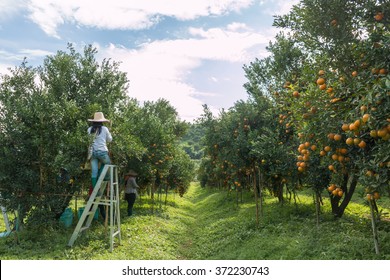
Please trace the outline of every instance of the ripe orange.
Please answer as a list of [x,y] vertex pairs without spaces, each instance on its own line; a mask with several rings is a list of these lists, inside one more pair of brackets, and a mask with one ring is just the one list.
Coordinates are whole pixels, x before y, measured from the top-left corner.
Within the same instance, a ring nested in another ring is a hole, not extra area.
[[361,148],[364,149],[366,146],[366,142],[364,141],[359,141],[361,142],[357,145]]
[[359,119],[355,121],[354,124],[356,128],[359,128],[361,124],[361,122]]
[[331,25],[335,27],[336,25],[337,27],[337,21],[338,20],[334,19],[331,21]]
[[328,187],[328,191],[333,192],[331,191],[335,190],[336,186],[333,184],[332,184]]
[[387,129],[381,129],[377,131],[377,136],[381,137],[382,138],[386,137],[387,133]]
[[345,155],[346,153],[347,155],[348,151],[346,148],[341,148],[340,151],[340,153]]
[[318,75],[323,76],[321,75],[325,75],[325,71],[323,70],[319,70]]
[[294,97],[298,98],[300,95],[298,91],[294,91],[293,94]]
[[322,150],[321,152],[320,150],[320,156],[325,156],[326,154],[326,152]]
[[344,131],[348,131],[349,129],[349,125],[347,124],[343,124],[342,127],[343,132]]
[[338,134],[335,134],[333,138],[335,141],[340,141],[342,138],[342,136]]
[[373,194],[373,198],[376,200],[380,199],[380,195],[379,192],[374,192]]
[[319,87],[320,90],[325,90],[327,86],[325,85],[327,84],[321,84]]
[[362,112],[366,112],[368,108],[366,108],[368,107],[364,105],[360,107],[360,109]]
[[374,17],[376,21],[381,21],[383,19],[384,15],[382,12],[378,12]]
[[364,114],[362,118],[363,123],[365,123],[369,120],[370,116],[370,114]]
[[355,138],[353,139],[354,145],[358,145],[359,144],[361,140],[359,138]]
[[379,74],[386,75],[387,74],[387,70],[383,68],[379,70]]
[[371,130],[370,132],[370,136],[374,138],[375,138],[379,135],[377,135],[377,131],[375,130]]
[[331,158],[335,161],[339,160],[338,159],[338,155],[337,154],[333,154]]
[[304,168],[300,167],[298,167],[298,171],[301,172],[305,171],[304,170]]
[[333,92],[333,88],[331,87],[330,86],[327,90],[327,93],[332,93]]
[[313,145],[310,147],[312,151],[316,151],[317,147],[316,145]]
[[320,79],[317,79],[316,83],[318,84],[316,85],[321,85],[325,84],[325,79],[323,78],[319,78]]
[[358,73],[357,71],[353,71],[352,74],[353,77],[355,77],[359,74]]
[[353,145],[354,142],[353,137],[352,139],[351,137],[347,139],[346,142],[347,145]]
[[339,195],[338,194],[338,190],[336,189],[332,191],[332,194],[335,196]]
[[328,139],[333,140],[333,139],[335,135],[334,133],[330,133],[327,135]]
[[305,142],[304,145],[307,149],[310,145],[310,142]]
[[344,160],[344,156],[340,155],[338,157],[338,161],[341,162],[345,161]]
[[324,149],[327,153],[328,152],[331,150],[331,147],[329,146],[325,146]]
[[340,189],[337,193],[338,196],[341,197],[343,196],[343,190]]
[[353,131],[357,129],[357,128],[354,123],[351,123],[349,126],[349,130]]
[[329,165],[328,168],[330,171],[334,171],[335,169],[333,165]]

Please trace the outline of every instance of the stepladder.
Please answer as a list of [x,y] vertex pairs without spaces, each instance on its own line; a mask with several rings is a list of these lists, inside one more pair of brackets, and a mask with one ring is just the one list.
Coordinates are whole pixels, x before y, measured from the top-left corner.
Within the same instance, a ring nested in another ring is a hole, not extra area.
[[119,188],[118,171],[116,165],[108,165],[106,164],[103,169],[89,198],[81,215],[68,244],[71,247],[79,236],[83,232],[89,229],[94,218],[95,213],[100,205],[108,207],[108,218],[109,234],[110,250],[112,253],[114,246],[114,239],[117,238],[119,245],[121,241],[120,216],[120,203]]

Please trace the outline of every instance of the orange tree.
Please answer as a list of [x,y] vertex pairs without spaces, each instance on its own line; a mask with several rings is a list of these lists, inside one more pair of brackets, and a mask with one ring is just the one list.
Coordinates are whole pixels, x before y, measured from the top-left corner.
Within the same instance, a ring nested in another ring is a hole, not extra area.
[[[148,183],[176,178],[182,194],[189,183],[192,166],[176,144],[185,131],[187,125],[179,120],[175,109],[167,101],[147,102],[141,107],[136,100],[129,99],[126,93],[128,84],[126,74],[118,70],[119,63],[104,59],[99,65],[95,58],[96,50],[88,45],[82,54],[77,53],[70,44],[67,52],[59,51],[56,55],[48,56],[41,67],[34,68],[28,66],[26,61],[6,75],[1,75],[0,94],[0,172],[0,190],[2,198],[1,204],[19,211],[27,223],[41,225],[54,217],[58,218],[69,203],[73,194],[81,189],[83,185],[89,186],[90,174],[80,168],[86,158],[88,138],[86,131],[88,126],[87,119],[92,117],[94,111],[103,111],[108,119],[112,120],[110,127],[114,140],[109,146],[112,162],[126,172],[129,167],[137,170],[140,175],[140,182]],[[73,178],[67,177],[66,181],[57,179],[61,168],[65,168]],[[177,168],[180,163],[184,168]]]
[[299,142],[296,148],[296,168],[302,181],[315,188],[317,192],[328,187],[333,214],[338,217],[342,216],[359,182],[365,185],[370,198],[376,196],[388,186],[389,176],[388,154],[389,146],[389,88],[390,84],[388,72],[389,58],[389,35],[387,14],[389,10],[389,3],[377,1],[357,1],[337,0],[320,2],[308,0],[300,2],[287,16],[276,17],[275,25],[281,28],[287,28],[289,32],[279,34],[269,48],[271,57],[253,62],[248,70],[259,88],[265,88],[280,111],[280,122],[292,129]]

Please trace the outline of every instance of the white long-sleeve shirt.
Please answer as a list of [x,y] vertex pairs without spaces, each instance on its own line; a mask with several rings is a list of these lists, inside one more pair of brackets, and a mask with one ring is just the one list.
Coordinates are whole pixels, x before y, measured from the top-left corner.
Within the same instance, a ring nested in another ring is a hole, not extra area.
[[[107,127],[103,126],[102,125],[100,134],[95,137],[93,144],[93,150],[96,151],[108,151],[107,144],[108,143],[112,141],[112,136]],[[88,129],[88,133],[91,134],[91,131],[92,127],[89,127]]]

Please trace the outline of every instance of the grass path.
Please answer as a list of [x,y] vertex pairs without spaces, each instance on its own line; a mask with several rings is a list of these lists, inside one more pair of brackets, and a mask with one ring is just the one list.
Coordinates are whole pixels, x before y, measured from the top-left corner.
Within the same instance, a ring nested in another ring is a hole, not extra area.
[[[368,218],[369,209],[360,201],[355,201],[350,204],[343,218],[336,220],[330,215],[329,206],[326,199],[322,211],[320,227],[316,226],[315,212],[312,195],[299,194],[299,204],[287,203],[282,206],[272,196],[266,196],[264,203],[264,214],[258,228],[255,221],[255,208],[253,196],[249,192],[244,193],[243,202],[237,206],[235,202],[235,193],[220,192],[201,188],[198,183],[193,183],[183,198],[173,194],[169,195],[166,205],[157,201],[153,208],[150,199],[144,196],[136,201],[134,217],[124,217],[126,202],[121,203],[121,219],[122,242],[110,254],[107,232],[100,221],[95,221],[89,230],[79,237],[71,249],[66,246],[77,222],[77,217],[71,228],[46,227],[35,232],[32,228],[19,233],[19,245],[14,238],[0,238],[0,259],[74,259],[149,260],[197,260],[220,259],[381,259],[390,259],[390,223],[385,221],[379,223],[379,232],[381,255],[376,255],[374,251],[370,222]],[[390,207],[382,209],[384,213],[390,213]],[[390,205],[387,197],[381,204]]]

